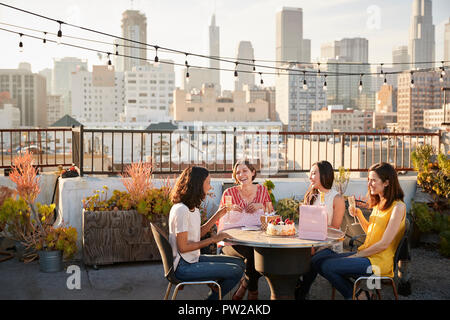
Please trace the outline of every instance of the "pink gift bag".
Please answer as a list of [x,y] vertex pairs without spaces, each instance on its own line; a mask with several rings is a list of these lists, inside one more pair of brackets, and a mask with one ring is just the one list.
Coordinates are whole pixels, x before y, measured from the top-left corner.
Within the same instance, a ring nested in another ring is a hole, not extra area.
[[326,240],[327,236],[327,214],[325,206],[307,205],[301,205],[299,208],[299,228],[298,237],[302,239],[313,240]]
[[220,232],[229,229],[243,227],[259,227],[261,224],[260,217],[265,214],[263,210],[259,209],[253,213],[239,212],[235,211],[231,211],[224,215],[219,221],[218,228],[216,229]]

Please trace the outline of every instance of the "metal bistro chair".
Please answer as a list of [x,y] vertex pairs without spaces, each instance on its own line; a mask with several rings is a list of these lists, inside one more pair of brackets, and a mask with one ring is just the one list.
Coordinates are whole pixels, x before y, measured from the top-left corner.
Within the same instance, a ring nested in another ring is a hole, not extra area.
[[162,259],[164,270],[164,276],[169,282],[164,298],[164,300],[167,300],[173,284],[177,285],[176,286],[171,300],[175,300],[179,290],[181,286],[188,285],[210,285],[217,286],[219,296],[219,300],[222,300],[222,293],[220,285],[215,281],[211,280],[205,281],[191,281],[183,282],[176,278],[173,264],[172,247],[169,242],[167,237],[161,229],[152,223],[150,223],[153,235]]
[[[410,221],[405,217],[405,229],[404,234],[402,238],[399,243],[394,256],[394,277],[382,276],[370,275],[372,276],[363,276],[359,277],[354,281],[353,290],[353,294],[352,299],[355,300],[356,298],[356,292],[361,282],[365,280],[376,281],[380,281],[381,284],[384,281],[389,283],[392,287],[395,298],[395,300],[398,300],[398,295],[396,285],[394,279],[398,269],[398,265],[400,254],[404,249],[403,247],[408,245],[407,241],[409,229]],[[353,249],[354,241],[358,241],[357,239],[366,235],[364,234],[353,237],[350,241],[350,245]],[[378,299],[381,300],[381,296],[380,289],[375,289]],[[335,289],[333,286],[332,291],[332,298],[334,301],[335,295]]]

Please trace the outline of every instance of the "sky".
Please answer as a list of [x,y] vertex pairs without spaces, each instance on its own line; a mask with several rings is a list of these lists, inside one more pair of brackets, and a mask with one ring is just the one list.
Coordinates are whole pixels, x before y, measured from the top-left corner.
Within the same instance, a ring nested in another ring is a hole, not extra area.
[[[236,57],[238,42],[243,41],[251,41],[256,59],[267,60],[275,60],[275,12],[282,7],[299,7],[303,9],[303,37],[311,40],[312,60],[320,58],[320,44],[344,38],[363,37],[369,39],[369,63],[390,63],[392,59],[392,49],[398,45],[407,45],[412,6],[412,0],[323,0],[311,1],[277,0],[131,0],[42,0],[38,1],[22,0],[0,0],[0,2],[56,19],[111,34],[121,36],[121,23],[122,13],[128,9],[140,10],[147,16],[147,43],[178,50],[208,55],[208,28],[213,12],[216,16],[216,23],[220,28],[220,53],[222,57]],[[106,57],[100,60],[96,53],[48,43],[44,46],[41,41],[28,38],[23,38],[24,52],[20,54],[18,49],[19,35],[0,31],[0,69],[14,69],[23,61],[31,63],[33,73],[53,66],[53,58],[76,57],[88,60],[89,70],[94,65],[106,63]],[[56,33],[58,29],[57,23],[36,17],[0,6],[0,27],[17,31],[22,29],[4,25],[8,24]],[[443,58],[444,25],[450,18],[450,0],[433,0],[433,24],[435,25],[436,55],[437,62]],[[69,35],[104,41],[113,43],[111,38],[63,25],[63,35]],[[222,71],[221,76],[223,89],[231,90],[233,86],[233,72]],[[106,51],[114,51],[113,46],[71,40],[70,42]],[[159,59],[171,59],[178,63],[184,63],[185,56],[159,53]],[[208,59],[188,60],[191,65],[209,66]],[[266,85],[274,85],[274,79],[267,75],[264,81]],[[180,86],[181,78],[178,66],[176,72],[176,85]],[[233,69],[234,65],[221,62],[221,67]],[[22,32],[42,37],[42,33],[38,33],[22,30]],[[153,58],[154,53],[149,51],[147,58]]]

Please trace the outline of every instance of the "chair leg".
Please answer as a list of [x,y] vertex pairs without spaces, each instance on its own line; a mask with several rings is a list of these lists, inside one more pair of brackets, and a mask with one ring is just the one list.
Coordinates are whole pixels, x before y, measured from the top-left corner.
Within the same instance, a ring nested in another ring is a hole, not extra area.
[[335,300],[335,298],[336,290],[334,286],[332,286],[332,289],[331,300]]
[[357,280],[354,282],[353,289],[352,300],[356,300],[356,293],[359,283]]
[[181,285],[182,287],[183,285],[184,284],[180,283],[176,285],[172,298],[172,300],[175,300],[177,295]]
[[393,279],[391,279],[391,284],[393,289],[394,297],[395,295],[395,300],[398,300],[398,295],[395,283]]
[[377,297],[378,300],[382,300],[381,294],[381,290],[379,289],[375,289]]
[[164,300],[167,300],[172,286],[172,284],[170,281],[166,290],[165,297],[164,295]]

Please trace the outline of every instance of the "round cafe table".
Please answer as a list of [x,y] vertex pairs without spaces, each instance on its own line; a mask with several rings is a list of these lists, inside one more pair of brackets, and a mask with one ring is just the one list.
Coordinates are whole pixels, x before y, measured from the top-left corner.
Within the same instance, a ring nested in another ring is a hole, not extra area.
[[310,270],[311,248],[334,244],[336,242],[344,240],[345,235],[342,231],[331,228],[328,228],[328,237],[325,241],[306,240],[298,238],[297,234],[294,236],[273,236],[267,235],[263,230],[250,231],[240,228],[223,230],[233,238],[225,239],[225,245],[240,245],[254,247],[255,269],[266,277],[270,287],[272,300],[283,299],[294,299],[294,293],[296,284],[299,277]]

